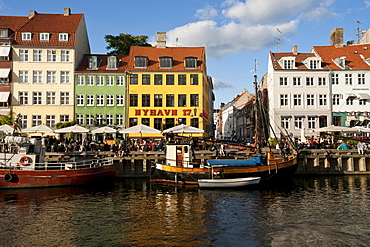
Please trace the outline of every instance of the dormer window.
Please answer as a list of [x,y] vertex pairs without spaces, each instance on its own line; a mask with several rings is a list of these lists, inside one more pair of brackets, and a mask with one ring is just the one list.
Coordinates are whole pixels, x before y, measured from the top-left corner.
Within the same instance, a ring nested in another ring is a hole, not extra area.
[[0,38],[8,38],[9,37],[8,30],[9,29],[0,29]]
[[40,41],[49,41],[49,38],[50,34],[48,33],[40,33]]
[[96,70],[98,67],[98,58],[95,56],[90,56],[88,60],[88,69],[91,70]]
[[31,36],[33,35],[29,32],[25,32],[23,33],[22,34],[22,41],[31,41]]
[[148,58],[145,56],[136,56],[134,60],[135,64],[135,68],[147,68],[148,62]]
[[303,62],[307,68],[312,69],[321,69],[321,59],[319,58],[314,57],[310,57],[303,61]]
[[279,62],[280,66],[284,69],[295,69],[295,58],[293,57],[283,57],[283,58],[279,60]]
[[117,64],[118,66],[117,59],[115,56],[110,56],[109,58],[108,56],[107,66],[107,70],[113,70],[117,69]]
[[337,65],[343,69],[345,68],[345,61],[346,57],[345,56],[341,56],[341,57],[336,58],[333,60]]
[[68,33],[59,33],[59,40],[60,42],[64,42],[68,41],[69,36]]
[[186,57],[185,60],[185,68],[197,68],[197,57]]
[[163,56],[165,57],[161,57],[159,58],[160,64],[160,68],[172,68],[172,64],[173,58],[168,56]]

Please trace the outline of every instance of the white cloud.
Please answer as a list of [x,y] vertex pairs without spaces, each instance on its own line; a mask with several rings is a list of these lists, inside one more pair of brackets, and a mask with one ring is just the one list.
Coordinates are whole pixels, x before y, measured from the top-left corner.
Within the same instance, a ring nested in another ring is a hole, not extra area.
[[200,9],[196,11],[195,17],[201,20],[207,20],[215,18],[218,14],[217,10],[213,7],[209,5],[207,5],[202,9]]
[[215,90],[219,89],[228,88],[233,88],[234,86],[234,84],[230,82],[225,82],[218,79],[212,78],[213,84]]

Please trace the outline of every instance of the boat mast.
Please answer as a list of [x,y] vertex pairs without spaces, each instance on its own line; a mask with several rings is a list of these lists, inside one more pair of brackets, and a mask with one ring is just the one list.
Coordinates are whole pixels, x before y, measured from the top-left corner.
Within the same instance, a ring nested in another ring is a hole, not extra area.
[[256,74],[257,68],[257,61],[255,58],[255,67],[253,73],[254,71],[254,79],[255,97],[255,105],[254,109],[255,121],[254,132],[255,130],[254,136],[254,140],[256,147],[256,153],[259,154],[261,153],[260,136],[260,127],[259,110],[260,112],[259,105],[258,87],[257,78],[257,72]]

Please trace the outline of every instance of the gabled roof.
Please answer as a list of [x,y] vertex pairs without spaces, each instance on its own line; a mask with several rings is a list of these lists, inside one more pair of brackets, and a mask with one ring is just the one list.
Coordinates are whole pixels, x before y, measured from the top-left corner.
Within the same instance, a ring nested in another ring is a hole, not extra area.
[[[114,55],[119,61],[117,70],[106,70],[108,57],[112,56],[113,55],[85,54],[82,59],[77,69],[76,70],[77,73],[123,73],[127,70],[128,60],[129,55]],[[98,67],[96,70],[92,69],[87,69],[88,67],[88,60],[90,56],[96,56],[98,60]]]
[[370,66],[363,60],[370,58],[370,44],[365,44],[361,45],[352,45],[340,47],[330,46],[314,46],[313,49],[322,59],[323,62],[331,69],[343,69],[337,65],[333,60],[340,57],[345,57],[346,65],[351,69],[360,69],[358,70],[366,69],[370,69]]
[[[276,53],[270,52],[270,56],[272,60],[273,68],[276,69],[283,69],[279,63],[280,59],[284,58],[285,57],[294,57],[295,59],[295,65],[296,69],[301,70],[310,70],[304,65],[303,61],[310,57],[318,57],[313,53],[297,53],[296,55],[292,53]],[[325,63],[325,62],[322,61],[321,65],[322,67],[322,69],[329,69]]]
[[[169,47],[163,48],[151,47],[131,46],[130,51],[128,67],[128,70],[143,71],[197,71],[205,69],[205,47]],[[146,56],[149,60],[147,68],[134,68],[134,58],[137,56]],[[164,56],[168,56],[173,58],[173,67],[167,69],[160,68],[159,58]],[[185,57],[196,57],[198,61],[197,68],[191,69],[184,69],[184,61]]]
[[8,28],[10,29],[14,32],[21,28],[24,25],[29,21],[28,17],[20,16],[0,16],[0,28]]

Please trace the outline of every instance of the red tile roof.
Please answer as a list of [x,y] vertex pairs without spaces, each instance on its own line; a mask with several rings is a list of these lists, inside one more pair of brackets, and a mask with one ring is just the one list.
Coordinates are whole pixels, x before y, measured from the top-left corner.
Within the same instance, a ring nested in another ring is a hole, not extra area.
[[[279,61],[280,59],[284,57],[295,57],[295,65],[296,69],[303,70],[307,70],[310,69],[306,67],[303,63],[303,61],[309,57],[316,57],[314,53],[297,53],[297,55],[295,55],[292,53],[274,53],[270,52],[273,66],[274,66],[274,69],[284,69],[280,66]],[[324,62],[323,64],[322,62],[322,68],[325,69],[329,69]]]
[[28,17],[20,16],[0,16],[0,27],[3,28],[9,28],[13,31],[15,32],[16,31],[24,25],[29,20]]
[[[128,70],[143,71],[197,71],[205,69],[205,47],[168,47],[164,48],[150,47],[132,46],[130,49],[129,61],[128,66]],[[137,56],[146,56],[149,60],[147,68],[134,68],[134,58]],[[163,56],[168,56],[173,58],[173,67],[169,69],[160,68],[159,58]],[[185,57],[197,57],[198,63],[197,68],[192,69],[184,69],[184,61]]]
[[[106,70],[107,64],[107,59],[112,55],[103,55],[89,54],[85,54],[82,59],[76,71],[76,72],[83,73],[122,73],[126,71],[128,63],[128,55],[115,55],[119,61],[118,68],[117,70]],[[88,68],[88,60],[90,56],[95,56],[97,57],[99,62],[99,66],[97,70],[86,69]]]

